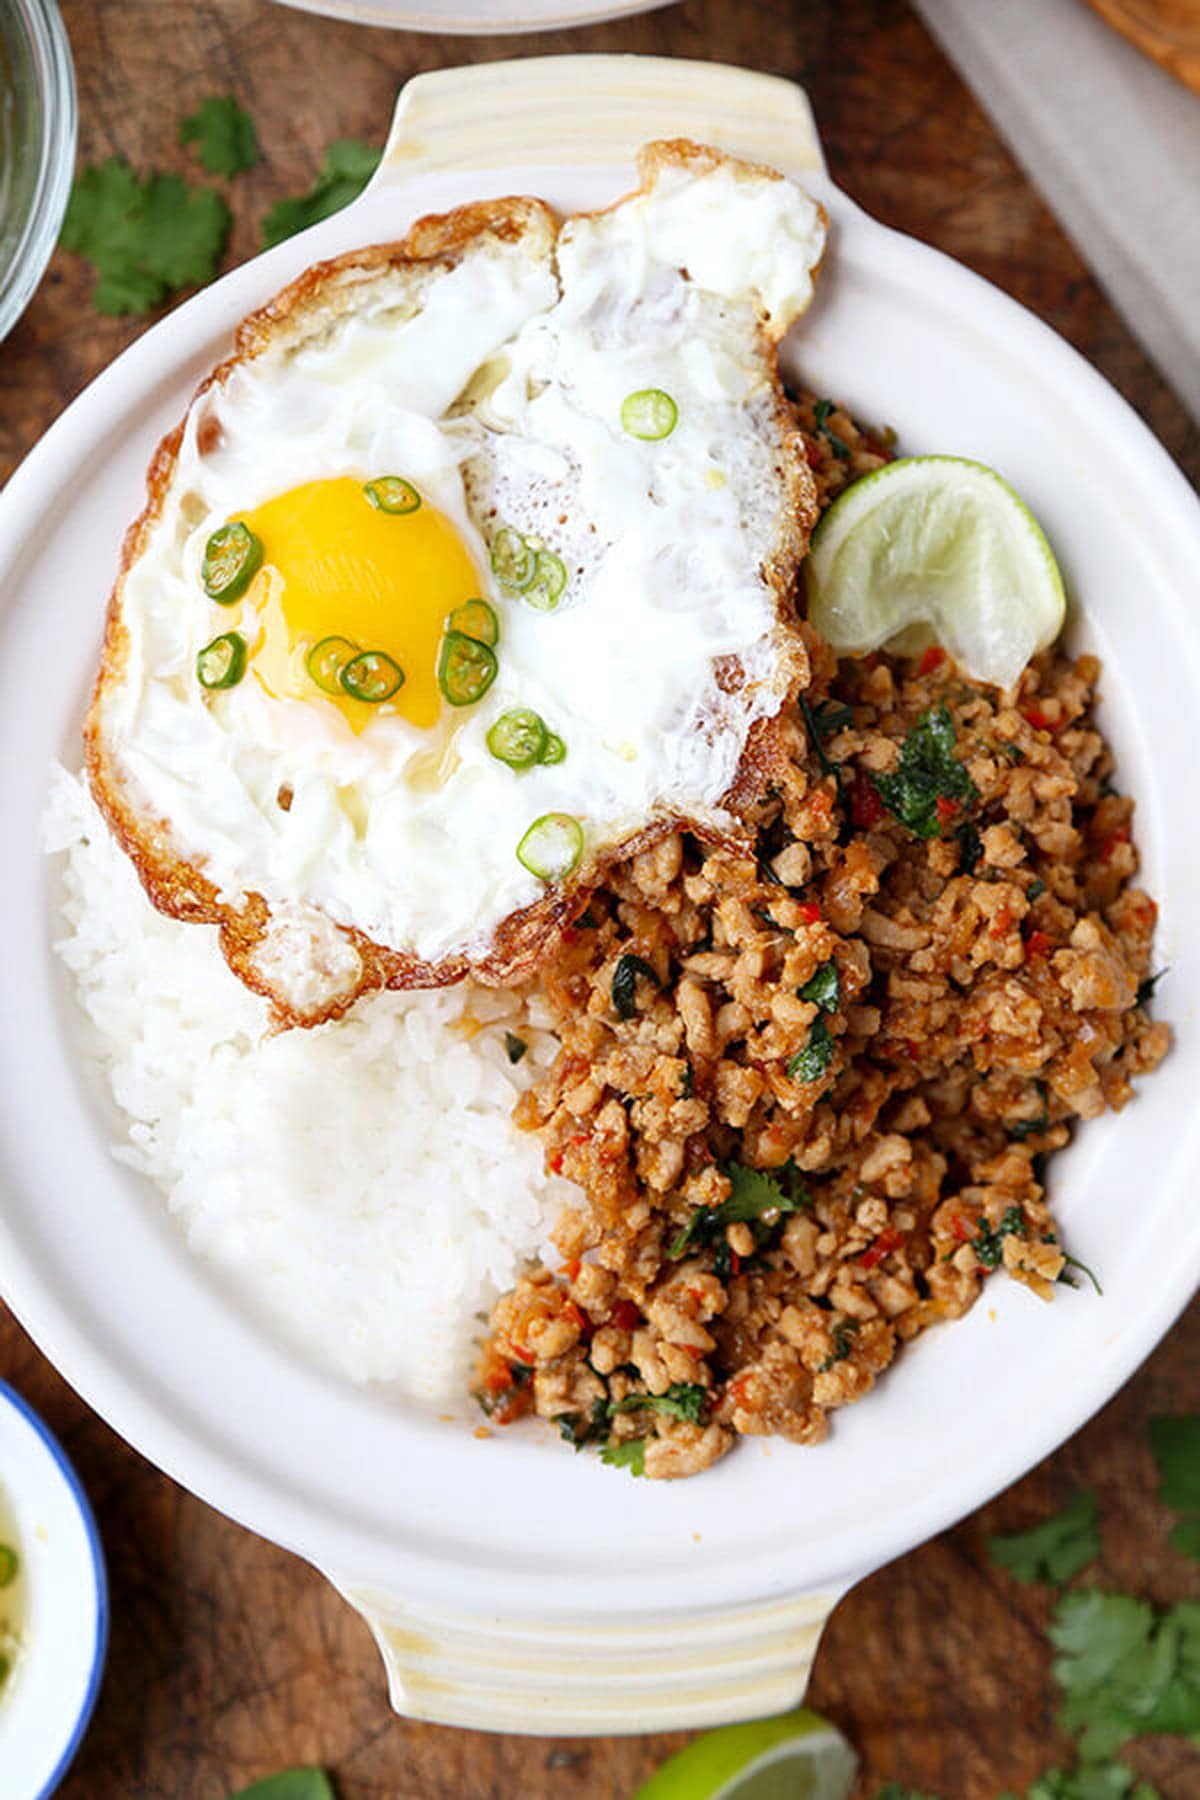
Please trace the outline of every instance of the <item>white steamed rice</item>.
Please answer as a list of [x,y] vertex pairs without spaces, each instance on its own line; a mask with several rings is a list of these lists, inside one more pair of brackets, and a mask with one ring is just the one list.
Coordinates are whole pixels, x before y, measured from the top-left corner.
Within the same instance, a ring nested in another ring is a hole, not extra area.
[[[555,1053],[550,1034],[530,1027],[514,997],[468,984],[436,992],[376,995],[360,1002],[346,1019],[317,1029],[268,1035],[266,1006],[227,969],[213,927],[181,924],[155,912],[79,778],[56,770],[43,828],[48,851],[66,853],[63,877],[65,934],[55,947],[72,974],[87,1021],[82,1047],[129,1125],[114,1154],[161,1188],[187,1239],[296,1342],[354,1379],[394,1383],[403,1393],[442,1403],[462,1398],[480,1325],[476,1317],[538,1251],[571,1187],[544,1174],[539,1144],[510,1121],[516,1098]],[[510,1066],[504,1044],[505,1027],[517,1028],[530,1047],[519,1065]]]

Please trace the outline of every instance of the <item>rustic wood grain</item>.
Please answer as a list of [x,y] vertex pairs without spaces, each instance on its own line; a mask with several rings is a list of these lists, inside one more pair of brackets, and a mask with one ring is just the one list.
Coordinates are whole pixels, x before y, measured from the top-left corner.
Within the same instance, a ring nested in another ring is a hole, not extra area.
[[[874,214],[952,253],[1006,288],[1066,335],[1132,400],[1194,480],[1200,473],[1200,433],[1152,369],[972,100],[901,0],[697,0],[616,26],[509,40],[453,40],[359,30],[248,0],[66,0],[81,92],[81,152],[88,160],[118,151],[141,168],[190,166],[175,144],[176,118],[210,92],[234,92],[257,117],[265,162],[228,188],[237,221],[230,260],[253,253],[260,217],[274,198],[306,187],[328,141],[343,134],[383,139],[396,87],[412,72],[466,60],[573,50],[632,50],[738,61],[804,80],[813,98],[835,177]],[[497,1738],[396,1721],[386,1708],[380,1666],[365,1628],[306,1565],[235,1527],[163,1478],[85,1410],[11,1320],[0,1320],[0,1371],[30,1397],[64,1439],[97,1506],[114,1588],[112,1652],[94,1726],[63,1792],[64,1800],[209,1800],[291,1762],[315,1760],[331,1768],[345,1800],[624,1800],[683,1736],[567,1742]],[[986,1567],[984,1534],[1034,1521],[1085,1482],[1099,1490],[1106,1520],[1105,1576],[1161,1598],[1200,1592],[1200,1577],[1169,1552],[1144,1440],[1148,1413],[1200,1405],[1200,1307],[1194,1306],[1138,1378],[1068,1446],[975,1518],[863,1584],[839,1607],[820,1651],[811,1697],[853,1736],[865,1757],[864,1797],[891,1776],[953,1800],[991,1800],[1004,1786],[1020,1787],[1067,1747],[1055,1734],[1043,1599]],[[88,275],[74,259],[58,255],[27,316],[0,351],[0,481],[78,390],[144,328],[140,322],[99,320],[88,310]],[[1136,1757],[1168,1800],[1200,1794],[1196,1754],[1159,1743]]]

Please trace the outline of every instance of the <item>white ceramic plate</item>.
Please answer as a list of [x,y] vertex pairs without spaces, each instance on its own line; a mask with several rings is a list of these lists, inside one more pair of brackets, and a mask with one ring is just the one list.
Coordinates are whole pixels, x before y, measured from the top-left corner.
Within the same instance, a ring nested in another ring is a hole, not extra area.
[[507,0],[281,0],[294,8],[366,25],[445,35],[502,35],[574,27],[628,17],[672,2],[669,0],[581,0]]
[[[7,871],[0,902],[6,973],[0,1033],[0,1262],[7,1298],[61,1370],[127,1439],[214,1505],[328,1570],[373,1620],[401,1709],[454,1722],[541,1731],[640,1730],[771,1711],[801,1690],[823,1618],[846,1586],[1015,1479],[1084,1421],[1144,1357],[1194,1291],[1200,1266],[1200,1052],[1192,1023],[1200,970],[1190,918],[1200,881],[1200,838],[1192,824],[1200,506],[1139,419],[1079,357],[1021,308],[949,260],[870,221],[827,180],[804,97],[788,84],[731,70],[630,58],[574,58],[421,76],[404,91],[381,176],[354,208],[233,273],[147,334],[68,409],[0,497],[0,824]],[[970,1317],[910,1347],[865,1406],[838,1416],[829,1443],[812,1450],[750,1440],[702,1479],[656,1486],[568,1454],[540,1427],[476,1441],[469,1430],[316,1373],[279,1347],[184,1248],[157,1197],[109,1159],[105,1111],[79,1081],[73,1008],[50,954],[54,876],[37,851],[49,758],[73,756],[121,533],[140,505],[146,459],[242,316],[315,258],[401,232],[418,212],[521,189],[569,210],[607,201],[630,184],[632,148],[646,137],[682,132],[797,171],[829,207],[834,233],[818,301],[788,348],[789,366],[863,415],[897,426],[907,449],[975,456],[1003,471],[1041,516],[1080,609],[1073,631],[1106,660],[1104,724],[1116,746],[1122,783],[1137,796],[1146,882],[1164,903],[1157,955],[1172,968],[1160,1002],[1179,1030],[1178,1048],[1123,1115],[1092,1123],[1054,1167],[1054,1199],[1075,1253],[1100,1272],[1106,1296],[1067,1291],[1046,1307],[1017,1285],[995,1282]]]

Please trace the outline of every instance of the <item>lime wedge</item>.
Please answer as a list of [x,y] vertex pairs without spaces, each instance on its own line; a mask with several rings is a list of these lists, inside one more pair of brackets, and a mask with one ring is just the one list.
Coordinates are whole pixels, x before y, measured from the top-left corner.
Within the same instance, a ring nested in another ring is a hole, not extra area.
[[974,678],[1006,688],[1013,684],[1032,655],[1053,642],[1062,628],[1066,605],[1062,577],[1044,533],[1024,503],[1000,476],[980,463],[947,455],[900,459],[850,485],[824,514],[815,532],[805,569],[809,620],[838,653],[863,654],[886,645],[905,651],[936,641]]
[[701,1736],[661,1767],[638,1791],[633,1800],[849,1800],[858,1760],[843,1736],[827,1720],[804,1708],[771,1719],[726,1727]]

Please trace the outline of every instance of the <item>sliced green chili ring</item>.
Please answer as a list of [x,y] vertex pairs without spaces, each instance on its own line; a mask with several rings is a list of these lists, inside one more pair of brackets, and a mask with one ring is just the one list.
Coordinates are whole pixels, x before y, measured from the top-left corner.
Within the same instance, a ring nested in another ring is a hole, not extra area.
[[350,639],[336,635],[323,638],[310,649],[306,659],[306,670],[313,681],[324,693],[340,697],[344,691],[341,684],[342,670],[359,654],[360,646]]
[[539,760],[542,765],[550,765],[562,763],[566,758],[567,753],[566,746],[562,738],[556,734],[548,732],[545,741]]
[[364,485],[363,491],[370,504],[378,510],[388,515],[400,515],[413,513],[421,507],[421,497],[417,490],[410,482],[398,476],[389,475],[376,478]]
[[438,667],[439,686],[446,699],[454,706],[469,706],[482,698],[495,680],[499,668],[493,649],[458,631],[447,631],[443,641]]
[[197,676],[202,686],[210,691],[229,689],[241,682],[245,672],[247,647],[245,639],[235,630],[215,638],[198,653],[196,664]]
[[515,592],[523,592],[532,584],[536,571],[537,554],[521,534],[512,527],[503,526],[496,533],[491,546],[491,568],[501,585]]
[[242,596],[262,562],[263,548],[261,541],[244,522],[236,521],[219,528],[208,538],[202,566],[202,583],[207,596],[222,605],[232,604]]
[[554,552],[539,550],[536,555],[534,579],[523,595],[526,603],[538,610],[554,611],[567,585],[568,575],[565,563]]
[[457,607],[450,613],[447,623],[448,628],[493,648],[499,641],[499,621],[493,608],[483,599],[472,599]]
[[7,1544],[0,1544],[0,1589],[10,1586],[16,1579],[20,1565],[20,1558],[15,1548]]
[[644,441],[660,441],[670,435],[678,422],[678,408],[673,398],[663,390],[651,388],[636,391],[628,395],[622,403],[620,416],[623,429],[630,435]]
[[507,711],[498,718],[487,733],[486,740],[489,751],[496,759],[517,770],[528,768],[543,760],[548,737],[544,722],[538,713],[530,709],[520,708]]
[[517,859],[533,874],[544,881],[560,881],[572,872],[581,859],[584,846],[583,828],[577,819],[564,813],[548,813],[537,819],[525,833],[517,848]]
[[339,679],[342,690],[353,698],[372,704],[379,704],[391,698],[400,690],[405,680],[404,671],[392,657],[381,651],[358,652],[341,670]]

